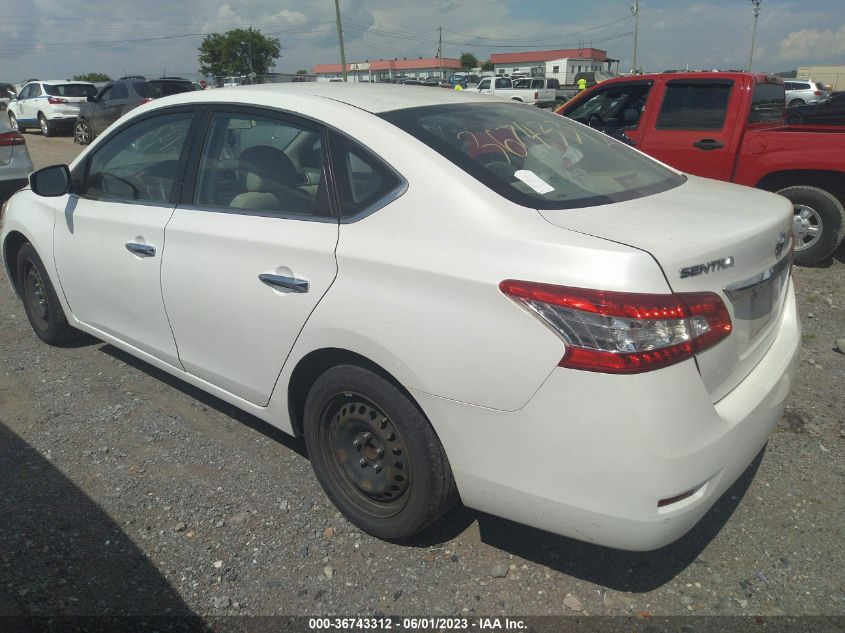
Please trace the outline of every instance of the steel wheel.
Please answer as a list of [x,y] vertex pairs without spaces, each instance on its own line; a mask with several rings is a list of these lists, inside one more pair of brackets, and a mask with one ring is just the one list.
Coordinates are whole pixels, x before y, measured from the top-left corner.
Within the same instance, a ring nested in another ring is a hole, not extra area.
[[445,452],[428,419],[397,383],[385,376],[356,365],[337,365],[324,371],[310,386],[304,407],[303,432],[308,454],[317,477],[330,500],[353,523],[363,530],[379,538],[404,539],[418,533],[444,514],[457,500],[457,490]]
[[824,228],[823,222],[821,217],[815,209],[803,204],[794,204],[793,232],[795,237],[795,250],[800,251],[804,250],[814,245],[818,240],[821,235]]
[[13,113],[9,112],[8,116],[9,120],[9,124],[12,130],[16,130],[22,132],[23,132],[23,128],[19,128],[18,122],[16,117]]
[[31,262],[27,261],[23,273],[25,282],[24,295],[24,299],[28,304],[31,309],[31,314],[33,317],[33,325],[43,333],[49,328],[50,322],[50,312],[47,294],[43,279],[37,267]]
[[405,502],[404,496],[411,482],[409,457],[407,448],[400,432],[377,404],[356,393],[343,393],[336,396],[329,401],[323,411],[323,420],[320,426],[320,444],[325,455],[330,456],[337,477],[346,484],[348,491],[358,496],[360,501],[372,516],[385,517],[392,516],[401,510]]

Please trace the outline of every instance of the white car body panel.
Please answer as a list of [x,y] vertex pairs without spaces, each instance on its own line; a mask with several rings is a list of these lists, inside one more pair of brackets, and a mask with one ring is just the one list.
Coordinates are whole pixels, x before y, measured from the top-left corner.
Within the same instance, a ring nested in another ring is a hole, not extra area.
[[[710,384],[692,359],[658,370],[627,376],[559,368],[565,343],[500,291],[497,283],[506,278],[612,291],[669,294],[675,287],[674,268],[688,253],[696,264],[710,247],[718,254],[726,231],[718,219],[741,219],[743,204],[750,213],[738,234],[751,243],[750,251],[737,251],[736,275],[697,277],[681,289],[719,291],[725,283],[770,264],[771,233],[788,214],[781,201],[765,194],[693,180],[657,196],[586,209],[544,213],[509,202],[423,144],[369,112],[443,103],[490,102],[490,97],[444,91],[408,91],[396,86],[360,86],[325,82],[287,87],[255,86],[174,95],[133,110],[90,146],[74,165],[129,120],[167,105],[212,102],[246,104],[302,113],[350,135],[391,166],[409,183],[402,196],[370,215],[337,224],[208,212],[163,207],[156,219],[118,227],[84,206],[66,214],[67,197],[49,201],[26,191],[14,195],[0,232],[0,247],[11,232],[19,232],[43,254],[52,252],[55,223],[56,257],[42,256],[50,278],[60,280],[68,298],[59,297],[72,324],[288,432],[299,431],[289,406],[289,383],[300,361],[316,351],[334,348],[358,354],[384,369],[408,390],[431,422],[448,456],[463,502],[471,507],[581,540],[633,550],[653,549],[671,542],[688,530],[735,480],[764,445],[795,380],[800,333],[791,281],[787,280],[779,311],[773,314],[756,362]],[[263,272],[303,277],[315,284],[306,296],[274,291],[255,279]],[[703,198],[688,226],[696,232],[694,243],[674,243],[685,224],[670,212],[689,208],[691,198]],[[138,262],[123,244],[138,237],[163,248],[161,256]],[[182,364],[162,331],[160,315],[169,315]],[[656,502],[694,488],[696,494],[663,509]],[[163,267],[156,302],[154,277],[152,263]],[[754,233],[750,226],[765,216],[772,221]],[[730,338],[705,353],[719,354]],[[714,366],[728,361],[723,357],[705,361]]]
[[[266,406],[288,353],[314,307],[335,279],[337,267],[334,253],[338,238],[338,223],[183,209],[177,209],[166,230],[167,245],[162,264],[161,289],[172,329],[179,346],[179,356],[186,371],[254,404]],[[310,285],[309,292],[299,293],[267,286],[257,278],[262,272],[306,280]],[[231,327],[239,323],[250,323],[246,328]]]
[[[181,367],[162,298],[160,278],[165,226],[173,213],[172,206],[138,205],[85,199],[77,196],[65,196],[66,205],[57,204],[54,245],[54,254],[60,288],[77,320],[98,330],[123,339],[129,344],[176,367]],[[143,257],[128,251],[127,243],[146,244],[157,249],[154,257]],[[96,271],[96,282],[92,284],[92,271]]]

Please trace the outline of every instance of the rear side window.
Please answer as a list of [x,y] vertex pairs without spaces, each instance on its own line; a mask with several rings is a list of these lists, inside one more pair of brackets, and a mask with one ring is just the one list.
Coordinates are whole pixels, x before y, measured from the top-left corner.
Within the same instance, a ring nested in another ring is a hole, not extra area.
[[399,194],[403,186],[403,182],[395,172],[369,151],[347,138],[335,133],[332,137],[333,170],[337,184],[340,207],[342,217],[347,218],[363,213],[373,211],[388,203]]
[[140,96],[146,98],[154,98],[155,94],[150,85],[145,82],[133,82],[132,86],[136,93]]
[[65,97],[92,97],[96,95],[96,90],[93,85],[83,84],[62,84],[54,85],[44,84],[44,89],[47,95]]
[[783,112],[785,105],[785,91],[783,85],[771,83],[757,83],[752,98],[752,103],[748,123],[777,122],[781,121],[783,117]]
[[732,88],[734,82],[710,82],[674,81],[668,84],[657,123],[657,129],[716,130],[722,129]]
[[123,84],[114,84],[111,94],[109,98],[112,100],[116,100],[125,99],[129,97],[128,88]]

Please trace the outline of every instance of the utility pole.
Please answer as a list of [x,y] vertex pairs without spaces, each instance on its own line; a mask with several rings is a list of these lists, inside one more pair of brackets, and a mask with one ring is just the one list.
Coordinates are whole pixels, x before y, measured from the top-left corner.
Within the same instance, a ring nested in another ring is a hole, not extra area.
[[755,45],[757,25],[758,18],[760,11],[761,0],[751,0],[753,17],[753,26],[751,44],[749,58],[749,72],[751,72],[753,68],[753,58]]
[[639,14],[639,0],[634,0],[634,3],[631,7],[631,11],[634,16],[635,20],[633,48],[633,65],[632,72],[636,73],[638,69],[637,57],[638,49],[638,36]]
[[336,16],[336,20],[340,54],[342,70],[343,81],[347,82],[347,70],[346,66],[344,46],[342,28],[339,4],[339,0],[335,0]]
[[440,26],[435,29],[439,31],[439,40],[437,52],[437,56],[439,61],[439,77],[442,81],[443,77],[442,49],[442,26]]

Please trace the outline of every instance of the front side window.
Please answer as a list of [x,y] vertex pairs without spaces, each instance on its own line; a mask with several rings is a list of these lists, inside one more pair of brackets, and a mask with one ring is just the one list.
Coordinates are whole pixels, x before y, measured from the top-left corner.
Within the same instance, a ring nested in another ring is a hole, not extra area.
[[326,189],[322,132],[280,119],[243,114],[218,112],[213,114],[199,164],[194,205],[239,210],[254,210],[280,214],[331,216]]
[[112,199],[166,203],[170,201],[177,178],[179,161],[184,150],[193,114],[188,111],[162,115],[146,119],[112,136],[101,145],[89,160],[80,195],[97,199]]
[[592,96],[566,115],[567,117],[579,122],[604,131],[619,129],[633,130],[637,128],[649,94],[652,86],[651,82],[636,82],[612,86],[597,90]]
[[731,81],[681,81],[668,82],[656,128],[661,129],[708,130],[722,130],[733,85]]
[[382,117],[418,139],[494,191],[515,203],[534,209],[561,209],[587,207],[633,199],[671,189],[685,182],[683,177],[601,133],[586,129],[566,119],[539,109],[516,104],[477,104],[473,103],[420,107],[382,113]]

